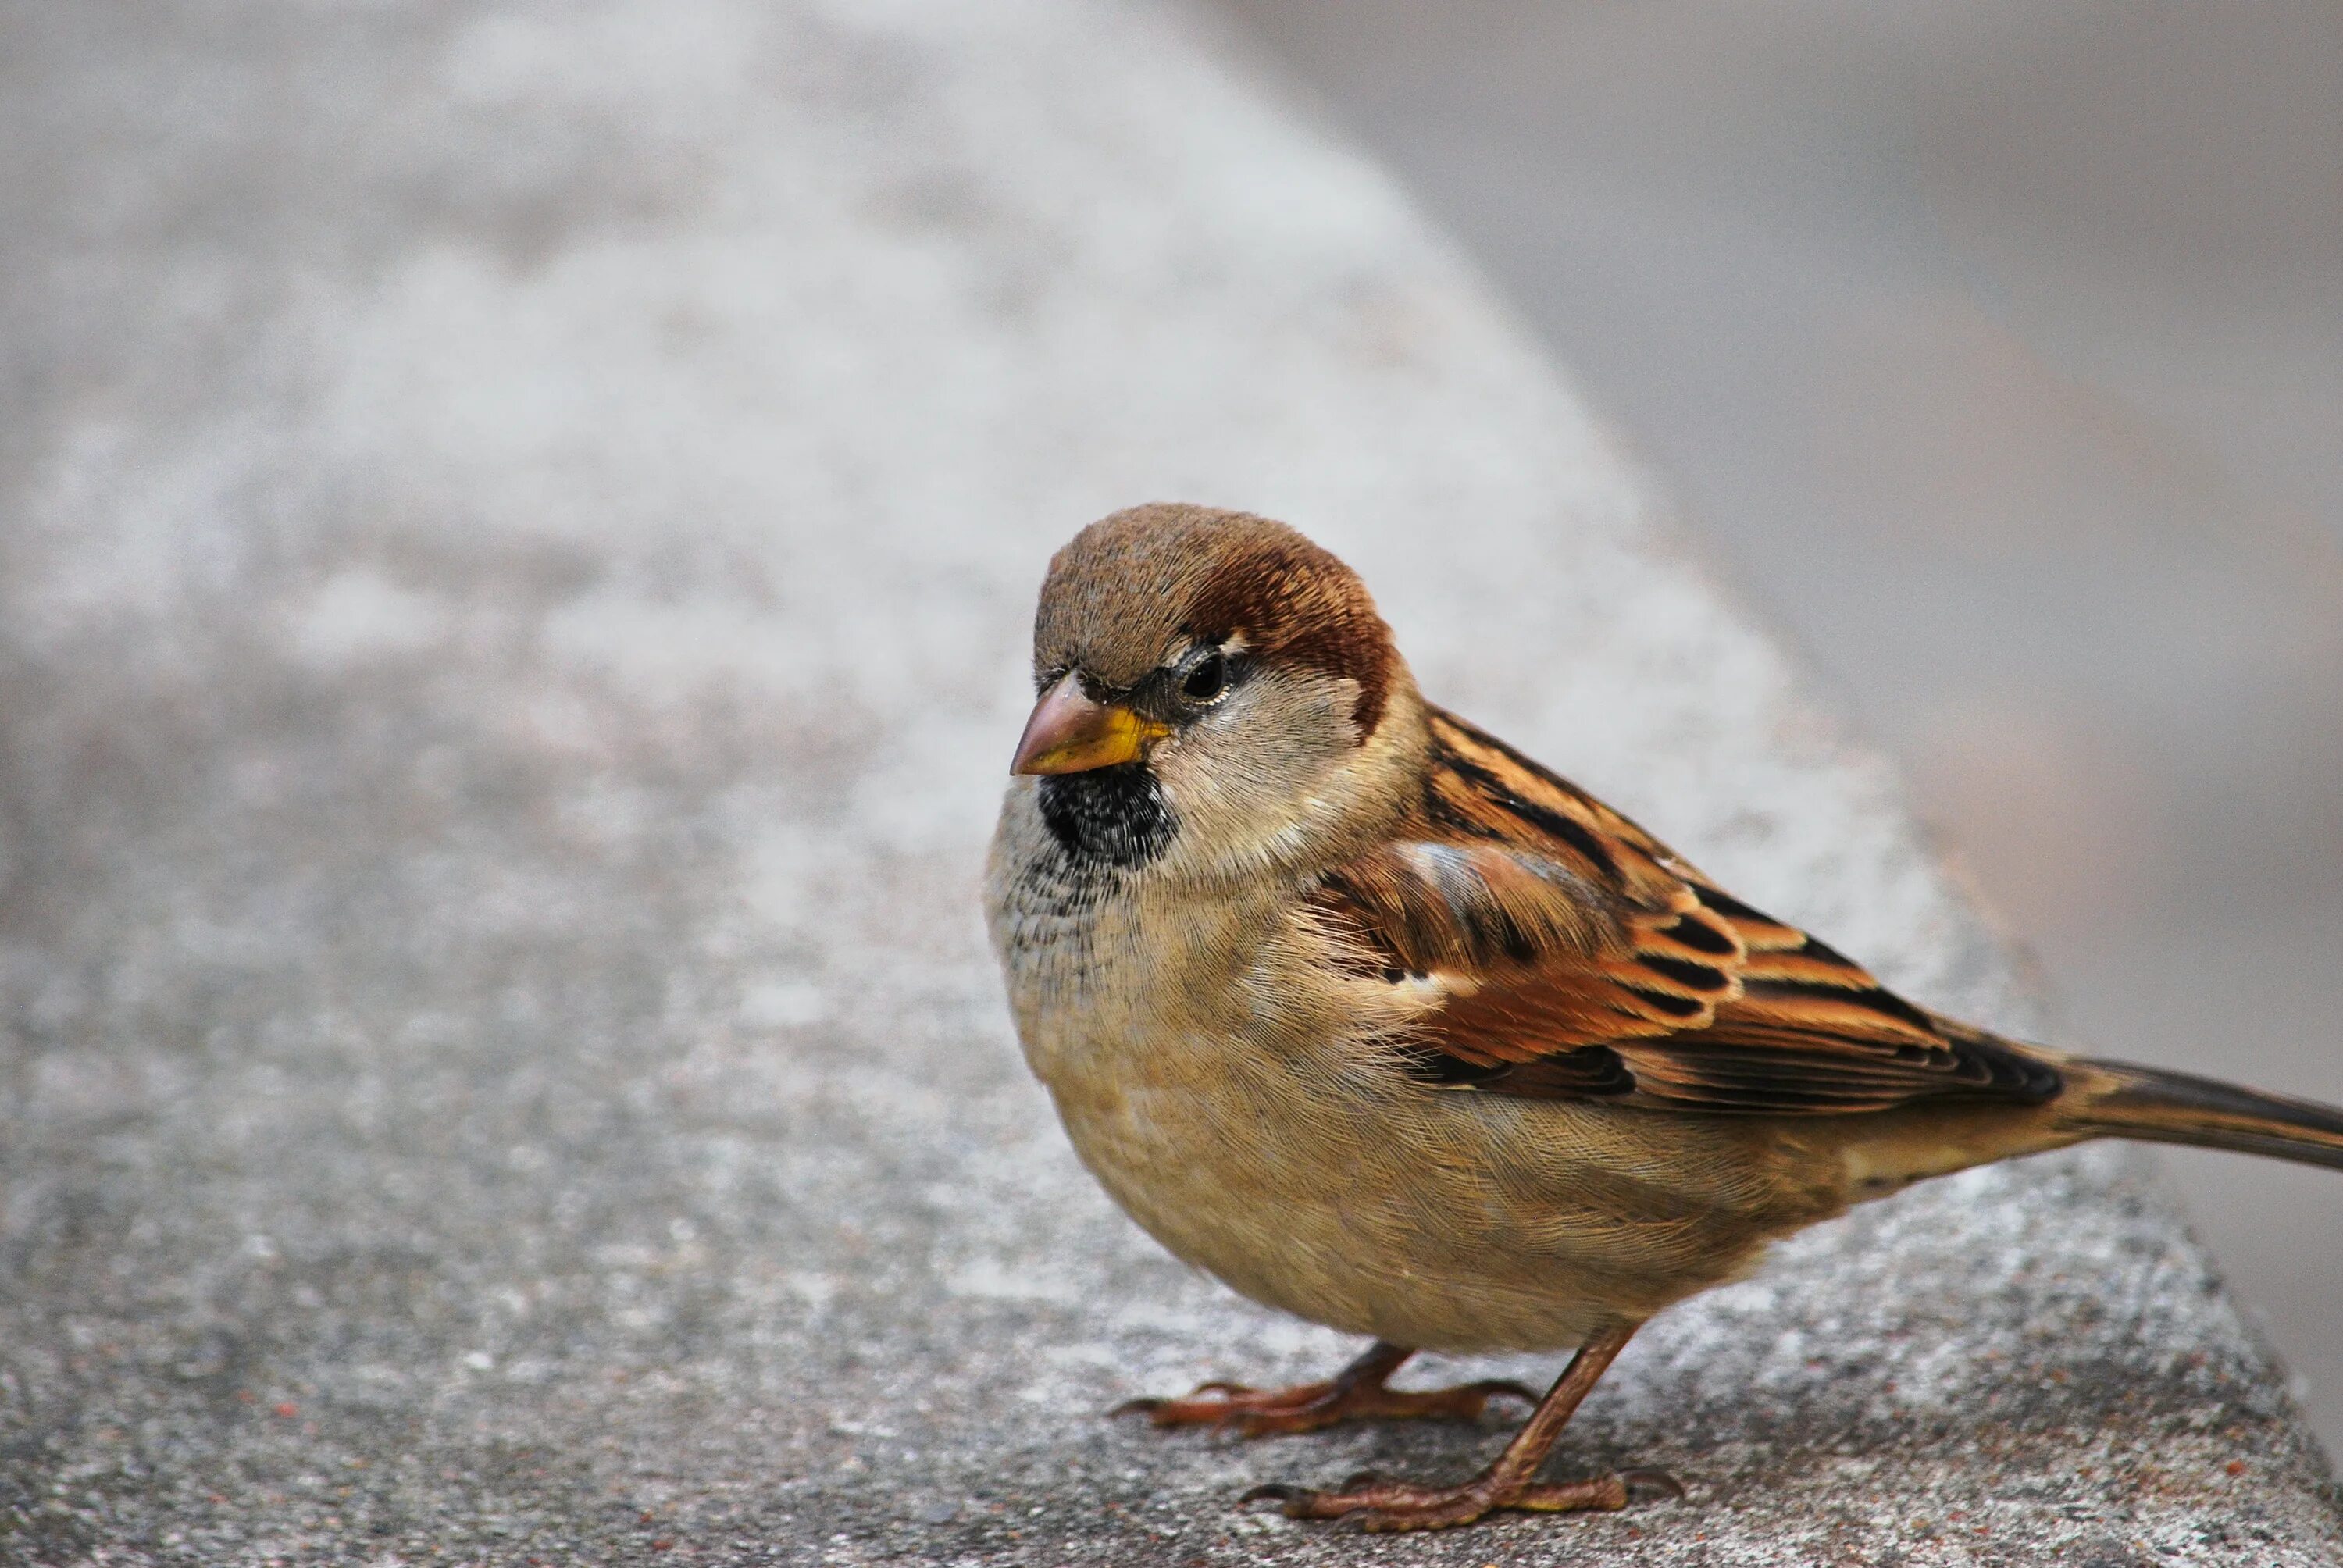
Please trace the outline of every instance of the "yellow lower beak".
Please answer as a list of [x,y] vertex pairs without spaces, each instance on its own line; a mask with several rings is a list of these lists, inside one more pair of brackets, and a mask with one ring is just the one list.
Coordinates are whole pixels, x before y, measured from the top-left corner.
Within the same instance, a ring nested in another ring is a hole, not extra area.
[[1069,673],[1050,688],[1037,704],[1020,739],[1011,765],[1011,774],[1051,775],[1079,772],[1139,760],[1149,742],[1170,730],[1121,705],[1096,703],[1082,691],[1078,674]]

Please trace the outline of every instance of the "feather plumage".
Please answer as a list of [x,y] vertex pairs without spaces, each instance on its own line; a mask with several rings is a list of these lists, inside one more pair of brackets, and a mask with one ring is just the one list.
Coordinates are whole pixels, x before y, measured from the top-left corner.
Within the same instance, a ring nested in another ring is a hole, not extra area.
[[1433,709],[1431,753],[1420,807],[1390,839],[1328,872],[1319,889],[1319,912],[1363,965],[1431,980],[1443,997],[1405,1048],[1421,1077],[1457,1088],[1531,1097],[1600,1099],[1629,1106],[1746,1113],[1819,1114],[1885,1110],[1919,1100],[1963,1097],[2037,1104],[2056,1094],[2061,1078],[2049,1060],[1911,1005],[1828,945],[1731,897],[1635,824],[1474,726]]

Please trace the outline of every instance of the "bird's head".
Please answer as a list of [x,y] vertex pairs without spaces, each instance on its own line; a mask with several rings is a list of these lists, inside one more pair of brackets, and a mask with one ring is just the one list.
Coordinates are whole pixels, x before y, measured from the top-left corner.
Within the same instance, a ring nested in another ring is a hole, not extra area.
[[1259,517],[1192,506],[1155,504],[1119,512],[1088,527],[1054,557],[1039,598],[1033,657],[1039,699],[1013,756],[1012,774],[1037,776],[1038,806],[1051,833],[1073,856],[1107,864],[1212,878],[1309,860],[1347,839],[1389,809],[1399,757],[1421,743],[1423,722],[1412,679],[1363,583],[1348,567],[1289,527]]

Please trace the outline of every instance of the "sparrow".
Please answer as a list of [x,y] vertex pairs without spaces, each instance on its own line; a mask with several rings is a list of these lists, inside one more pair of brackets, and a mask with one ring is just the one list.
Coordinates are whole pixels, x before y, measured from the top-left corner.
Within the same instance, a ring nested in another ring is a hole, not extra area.
[[[1477,1417],[1493,1397],[1523,1396],[1534,1411],[1493,1464],[1458,1485],[1359,1477],[1335,1491],[1257,1486],[1289,1515],[1401,1531],[1464,1524],[1496,1510],[1614,1510],[1664,1474],[1634,1471],[1554,1483],[1538,1473],[1571,1414],[1642,1323],[1673,1302],[1747,1274],[1775,1240],[1925,1179],[2101,1136],[2238,1150],[2343,1169],[2343,1111],[2177,1073],[2077,1056],[1998,1036],[1903,999],[1827,943],[1737,899],[1639,826],[1495,737],[1424,699],[1360,578],[1293,528],[1250,514],[1160,503],[1118,512],[1086,528],[1051,561],[1036,614],[1031,667],[1039,699],[1018,743],[985,878],[989,923],[1021,1043],[1081,1159],[1116,1201],[1167,1250],[1252,1300],[1374,1342],[1332,1380],[1278,1391],[1212,1383],[1183,1398],[1134,1402],[1158,1423],[1292,1433],[1353,1418]],[[1512,1382],[1405,1392],[1387,1379],[1418,1352],[1575,1352],[1543,1397]]]

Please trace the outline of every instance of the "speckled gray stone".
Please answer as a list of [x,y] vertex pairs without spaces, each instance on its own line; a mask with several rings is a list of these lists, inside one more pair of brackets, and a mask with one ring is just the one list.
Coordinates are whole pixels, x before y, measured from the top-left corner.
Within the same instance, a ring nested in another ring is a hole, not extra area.
[[2136,1158],[2103,1151],[1946,1181],[1801,1239],[1757,1279],[1668,1314],[1631,1349],[1563,1443],[1556,1466],[1668,1465],[1691,1496],[1622,1513],[1375,1542],[1232,1508],[1248,1481],[1476,1467],[1503,1429],[1361,1429],[1249,1446],[1101,1419],[1133,1392],[1320,1373],[1354,1347],[1242,1303],[1160,1254],[1083,1178],[1016,1056],[976,917],[977,865],[1023,700],[1021,638],[1045,553],[1089,516],[1151,496],[1248,505],[1302,523],[1366,571],[1432,690],[1580,777],[1766,906],[1813,922],[1928,1000],[2026,1024],[2007,962],[1929,859],[1878,765],[1813,716],[1781,658],[1649,514],[1648,492],[1499,309],[1368,166],[1303,123],[1183,15],[1115,0],[564,0],[558,5],[9,4],[0,15],[0,1559],[11,1563],[2332,1563],[2343,1516],[2272,1368]]

